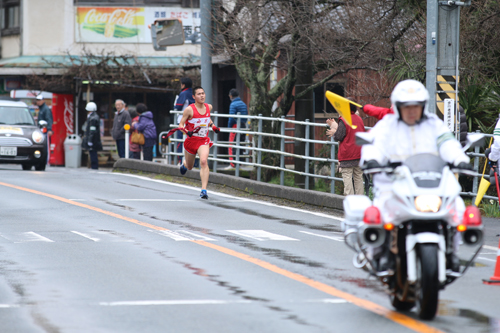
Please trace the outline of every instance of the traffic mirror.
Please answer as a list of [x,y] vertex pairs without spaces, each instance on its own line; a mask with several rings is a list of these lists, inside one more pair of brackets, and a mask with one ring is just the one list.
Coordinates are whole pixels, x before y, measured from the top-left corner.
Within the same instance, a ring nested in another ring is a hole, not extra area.
[[151,32],[153,44],[155,50],[165,50],[167,46],[183,45],[185,40],[183,27],[181,21],[177,19],[157,19],[151,27]]

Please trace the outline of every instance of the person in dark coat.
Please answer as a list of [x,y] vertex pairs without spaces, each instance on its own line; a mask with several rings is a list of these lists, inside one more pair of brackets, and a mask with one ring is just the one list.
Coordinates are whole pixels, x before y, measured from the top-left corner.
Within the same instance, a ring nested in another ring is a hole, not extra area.
[[86,109],[88,113],[84,128],[85,128],[84,135],[82,141],[82,149],[88,150],[91,162],[91,169],[98,169],[98,151],[102,151],[102,144],[100,134],[100,119],[97,113],[97,107],[94,102],[90,102],[86,104]]
[[153,157],[153,148],[156,143],[156,129],[155,125],[153,121],[153,114],[151,111],[147,111],[147,106],[141,102],[136,105],[136,110],[139,115],[139,121],[131,126],[133,129],[138,131],[144,135],[145,139],[145,143],[142,147],[144,159],[148,161],[152,161]]
[[125,106],[125,102],[119,98],[115,102],[115,106],[117,111],[113,120],[112,135],[113,139],[116,141],[117,151],[120,158],[125,158],[125,133],[124,124],[131,124],[131,118],[129,112],[126,111]]
[[[247,105],[243,102],[239,96],[239,93],[237,89],[231,89],[229,93],[229,97],[231,101],[229,113],[231,115],[237,115],[238,113],[241,115],[248,115]],[[239,118],[229,117],[228,120],[228,127],[236,129],[237,127],[237,123],[240,122],[240,129],[245,129],[247,120],[246,118]],[[229,138],[230,143],[235,143],[237,133],[231,132]],[[232,147],[228,147],[228,152],[230,156],[229,158],[232,162],[233,158],[233,151]],[[240,134],[240,144],[245,141],[245,134]],[[226,168],[229,169],[236,167],[234,163],[230,163],[230,166]]]

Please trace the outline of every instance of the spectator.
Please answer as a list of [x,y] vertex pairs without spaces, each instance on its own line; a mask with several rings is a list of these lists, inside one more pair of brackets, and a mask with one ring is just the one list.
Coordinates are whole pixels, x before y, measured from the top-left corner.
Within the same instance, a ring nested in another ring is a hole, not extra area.
[[50,108],[46,105],[43,97],[40,93],[36,98],[36,103],[39,108],[38,117],[38,123],[42,120],[46,121],[47,123],[47,133],[49,137],[53,134],[52,128],[53,122],[53,117]]
[[97,105],[93,102],[89,102],[86,106],[87,115],[87,119],[84,125],[84,135],[82,141],[82,148],[89,151],[90,160],[92,169],[98,169],[98,151],[102,150],[102,144],[100,134],[100,118],[96,111],[97,111]]
[[[355,140],[355,132],[365,132],[364,124],[361,118],[356,114],[357,108],[352,104],[350,103],[352,124],[356,126],[356,130],[344,124],[344,120],[340,116],[338,125],[333,119],[328,119],[327,123],[331,128],[326,132],[329,137],[333,136],[335,140],[339,142],[338,161],[339,159],[339,172],[341,172],[344,184],[344,196],[355,194],[360,195],[364,194],[363,178],[363,174],[362,170],[359,166],[361,155],[361,147],[356,145]],[[354,188],[353,185],[353,179],[354,181]]]
[[[192,81],[189,77],[185,77],[181,79],[181,92],[178,97],[174,106],[174,110],[182,111],[190,105],[196,102],[193,97],[192,86]],[[183,150],[183,143],[178,141],[177,146],[177,153],[182,154]],[[179,130],[176,134],[176,139],[182,140],[183,136],[183,132]],[[178,155],[178,165],[180,166],[182,162],[182,155]],[[177,118],[177,124],[179,124],[183,114],[179,114]]]
[[[229,93],[229,97],[231,101],[229,113],[231,115],[237,115],[238,112],[241,115],[248,115],[247,107],[245,103],[241,99],[239,96],[239,93],[237,89],[231,89]],[[246,118],[237,118],[230,117],[228,120],[228,128],[237,128],[238,120],[239,119],[240,124],[240,128],[246,128],[246,124],[247,120]],[[230,144],[234,142],[236,137],[236,133],[231,132],[229,138]],[[227,149],[230,156],[229,158],[232,162],[233,149],[231,147]],[[245,141],[245,134],[240,134],[240,143]],[[235,167],[235,163],[230,163],[229,169]]]
[[113,120],[112,136],[116,143],[118,154],[120,158],[125,158],[125,133],[124,124],[131,124],[131,118],[129,113],[125,109],[125,102],[119,98],[115,102],[115,106],[117,111]]
[[149,161],[153,161],[153,148],[156,143],[156,129],[155,125],[153,121],[153,114],[151,111],[147,111],[147,106],[142,103],[137,103],[136,110],[139,115],[139,119],[137,123],[133,124],[132,128],[139,131],[140,133],[144,134],[145,140],[145,144],[141,147],[143,151],[144,160]]
[[[132,142],[132,135],[130,135],[129,142],[129,154],[130,158],[135,159],[140,159],[140,155],[141,149],[140,145]],[[132,120],[131,121],[131,127],[133,128],[135,124],[139,121],[139,116],[135,108],[131,109],[128,109]]]
[[46,105],[43,97],[41,93],[40,94],[36,96],[36,103],[39,108],[38,117],[38,124],[43,120],[47,122],[47,143],[48,147],[47,152],[47,161],[51,160],[50,159],[50,147],[51,137],[53,133],[52,129],[53,121],[53,117],[51,111],[47,105]]

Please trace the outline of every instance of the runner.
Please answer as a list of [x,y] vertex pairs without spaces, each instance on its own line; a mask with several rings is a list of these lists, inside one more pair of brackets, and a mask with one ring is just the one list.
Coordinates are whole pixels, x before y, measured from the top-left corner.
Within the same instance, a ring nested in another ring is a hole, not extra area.
[[202,189],[199,197],[203,199],[208,199],[207,188],[209,176],[208,157],[210,148],[213,144],[208,136],[209,126],[215,133],[219,133],[219,128],[215,127],[210,118],[210,112],[212,109],[212,105],[204,103],[206,96],[203,88],[198,86],[193,89],[193,97],[196,102],[184,109],[182,118],[179,124],[180,129],[189,133],[184,143],[185,157],[180,169],[181,174],[184,175],[187,171],[192,169],[195,161],[196,154],[198,154],[200,161],[200,176],[202,184]]

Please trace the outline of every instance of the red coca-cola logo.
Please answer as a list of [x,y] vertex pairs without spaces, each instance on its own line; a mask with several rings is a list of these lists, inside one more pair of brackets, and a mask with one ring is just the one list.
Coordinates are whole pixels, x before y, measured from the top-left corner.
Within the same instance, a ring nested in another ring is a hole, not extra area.
[[68,99],[64,99],[64,108],[65,106],[64,113],[64,121],[66,128],[66,134],[73,134],[73,102]]

